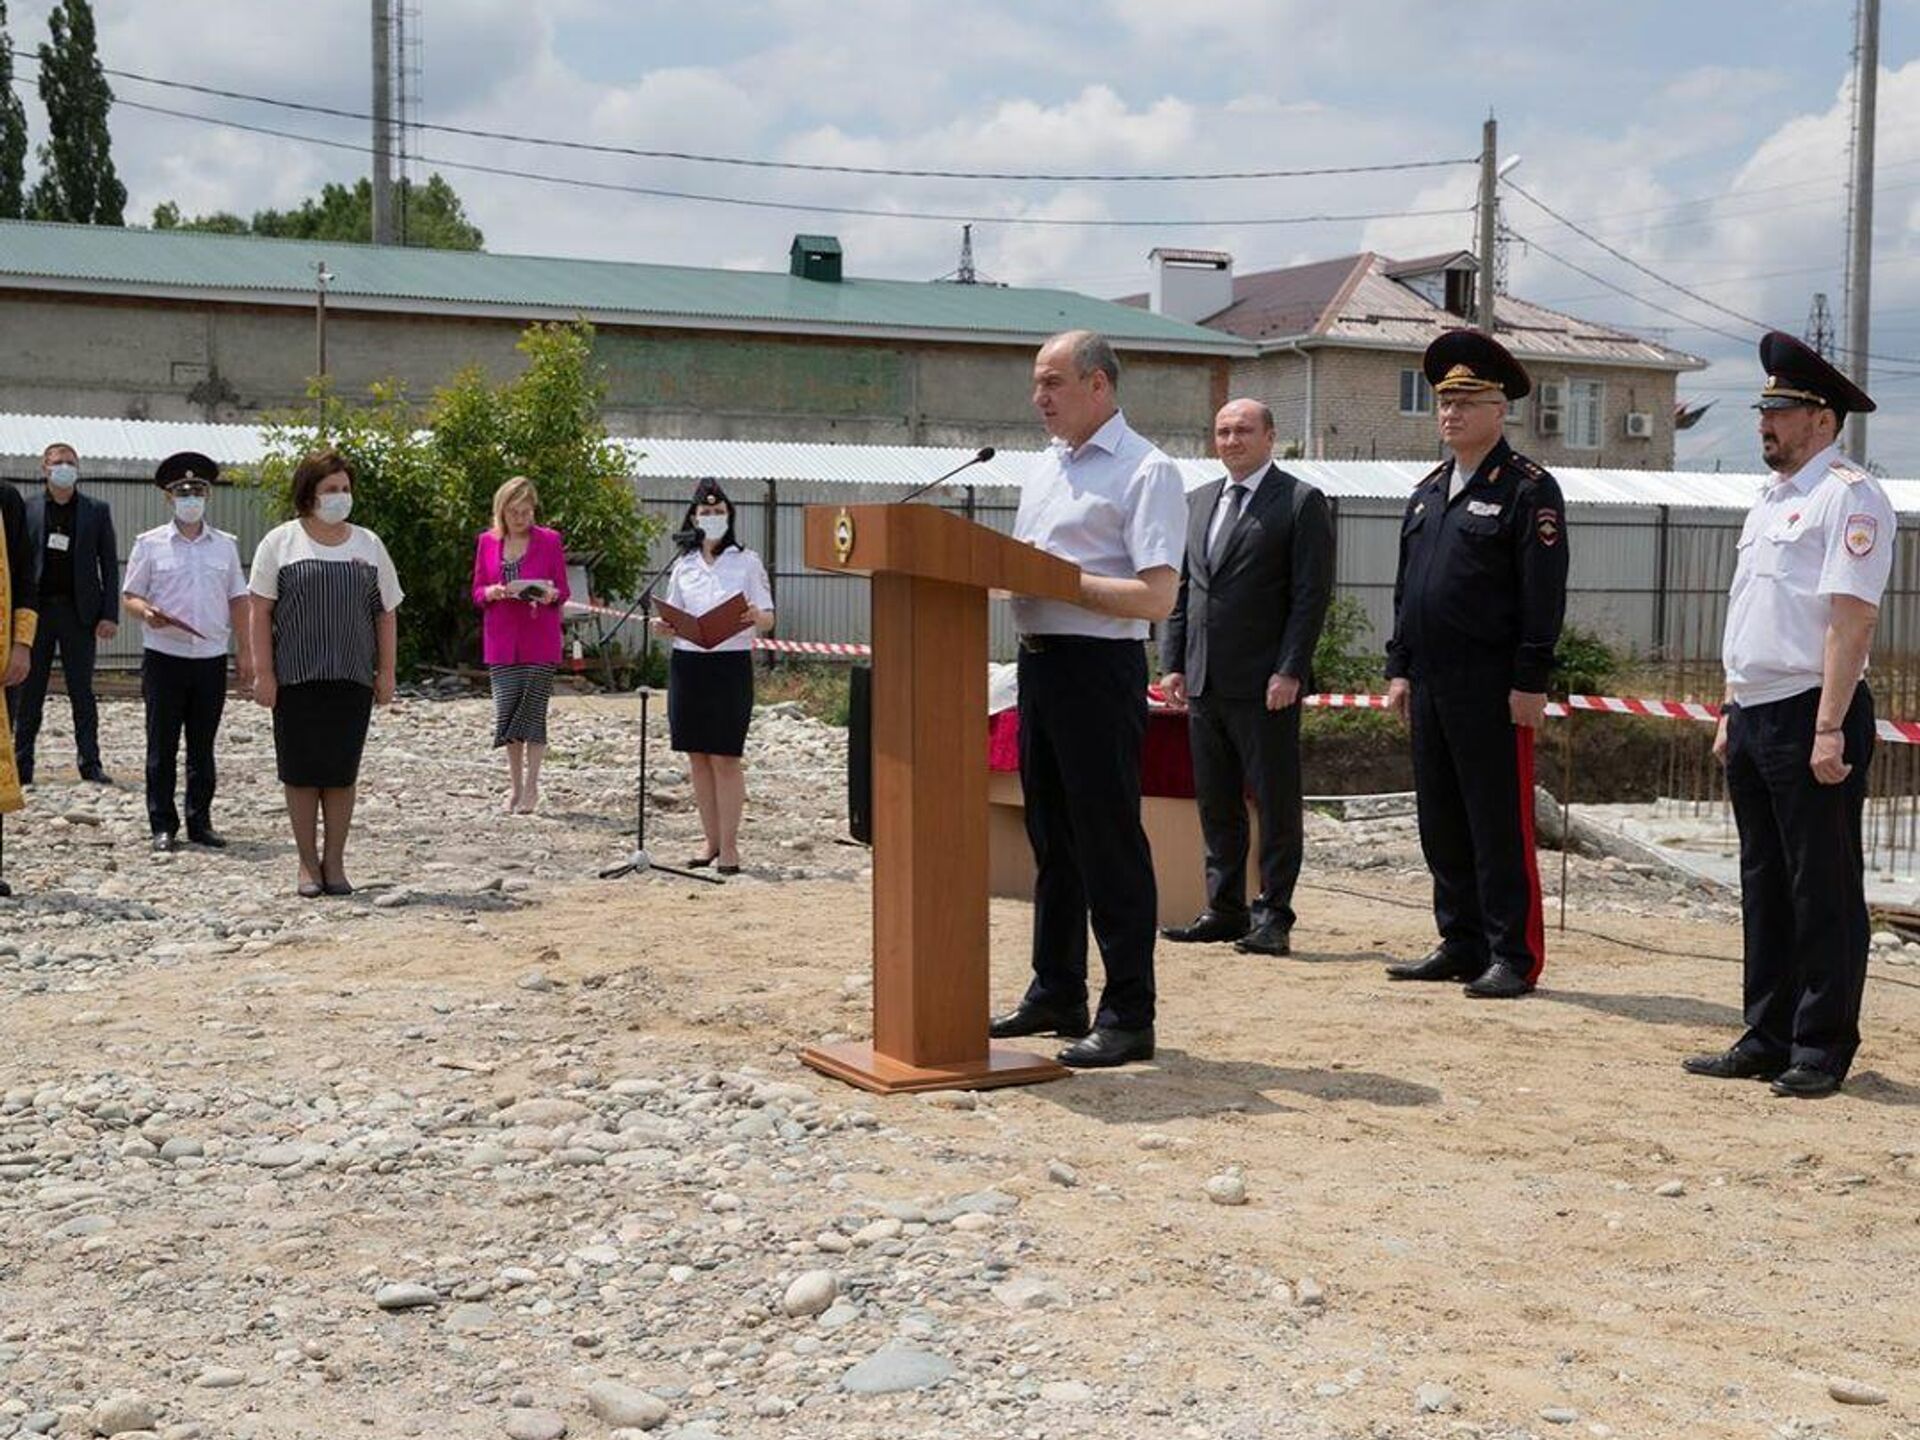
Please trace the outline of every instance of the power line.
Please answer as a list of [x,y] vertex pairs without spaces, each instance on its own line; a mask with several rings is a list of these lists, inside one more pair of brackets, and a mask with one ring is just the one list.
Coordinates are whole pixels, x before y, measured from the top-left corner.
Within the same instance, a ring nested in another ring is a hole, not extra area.
[[[1467,207],[1400,211],[1270,217],[1210,218],[1123,217],[1106,219],[1012,216],[964,212],[943,212],[776,201],[601,181],[415,154],[412,158],[421,165],[597,191],[767,210],[905,220],[1076,228],[1275,227],[1466,214]],[[371,154],[371,146],[310,135],[117,98],[114,104],[148,113],[361,154]]]
[[[623,146],[413,120],[415,130],[605,155],[764,169],[897,178],[1094,183],[1166,182],[1312,178],[1389,173],[1455,167],[1477,163],[1477,157],[1449,158],[1361,165],[1288,169],[1185,172],[1013,172],[865,166],[778,160]],[[288,100],[104,67],[103,73],[120,79],[217,98],[342,119],[372,121],[371,113]],[[15,57],[38,62],[35,53],[13,50]]]
[[[1733,309],[1659,273],[1561,214],[1510,179],[1504,179],[1502,183],[1550,217],[1615,258],[1661,285],[1742,323],[1765,332],[1783,328]],[[1867,358],[1898,365],[1920,365],[1920,358],[1881,355],[1864,351]],[[1588,272],[1581,271],[1600,283],[1609,284]],[[1747,337],[1728,336],[1739,340]]]
[[1515,232],[1514,238],[1546,258],[1602,286],[1610,291],[1674,318],[1691,328],[1702,330],[1744,344],[1751,343],[1751,338],[1722,328],[1697,322],[1694,318],[1622,287],[1595,272],[1569,260],[1526,236]]

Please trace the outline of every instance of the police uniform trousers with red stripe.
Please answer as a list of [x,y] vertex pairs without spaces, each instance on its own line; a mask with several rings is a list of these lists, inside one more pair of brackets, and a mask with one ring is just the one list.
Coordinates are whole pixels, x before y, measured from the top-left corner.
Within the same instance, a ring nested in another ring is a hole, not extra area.
[[1537,983],[1545,963],[1544,928],[1533,819],[1534,731],[1511,723],[1508,689],[1480,683],[1462,687],[1413,681],[1410,710],[1419,831],[1423,853],[1433,878],[1435,920],[1447,954],[1472,959],[1483,969],[1493,958],[1504,960],[1531,983]]

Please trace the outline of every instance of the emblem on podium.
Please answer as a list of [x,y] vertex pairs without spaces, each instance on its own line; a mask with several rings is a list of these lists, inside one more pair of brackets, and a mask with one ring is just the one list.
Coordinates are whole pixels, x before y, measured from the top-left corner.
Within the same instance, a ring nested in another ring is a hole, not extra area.
[[855,544],[855,528],[853,518],[844,506],[839,511],[834,521],[832,530],[834,553],[839,564],[846,565],[849,561]]

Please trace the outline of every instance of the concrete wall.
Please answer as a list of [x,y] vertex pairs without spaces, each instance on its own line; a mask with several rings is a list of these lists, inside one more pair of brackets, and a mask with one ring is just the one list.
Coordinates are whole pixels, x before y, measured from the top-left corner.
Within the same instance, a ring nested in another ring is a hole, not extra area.
[[[1437,460],[1441,455],[1435,415],[1400,414],[1400,372],[1419,367],[1419,354],[1325,347],[1313,349],[1313,435],[1306,434],[1307,359],[1294,353],[1276,353],[1232,363],[1232,392],[1264,400],[1274,409],[1282,445],[1297,440],[1307,454],[1327,459]],[[1580,448],[1537,432],[1533,398],[1520,403],[1518,418],[1508,425],[1507,436],[1513,447],[1549,466],[1671,469],[1674,455],[1673,407],[1676,376],[1664,371],[1542,362],[1528,364],[1535,385],[1578,378],[1601,380],[1605,387],[1602,444],[1598,449]],[[1625,438],[1625,415],[1630,411],[1645,411],[1654,417],[1651,439]]]
[[[1033,446],[1043,438],[1029,401],[1032,347],[852,340],[724,332],[602,327],[595,350],[607,373],[606,420],[614,434],[886,444]],[[317,362],[314,315],[305,309],[164,302],[0,291],[0,410],[175,420],[244,421],[300,403]],[[334,305],[327,326],[328,367],[341,394],[361,394],[376,380],[397,376],[422,398],[471,365],[500,380],[519,372],[521,321],[357,312]],[[1123,351],[1122,394],[1131,422],[1174,454],[1204,454],[1210,416],[1226,393],[1227,361]]]

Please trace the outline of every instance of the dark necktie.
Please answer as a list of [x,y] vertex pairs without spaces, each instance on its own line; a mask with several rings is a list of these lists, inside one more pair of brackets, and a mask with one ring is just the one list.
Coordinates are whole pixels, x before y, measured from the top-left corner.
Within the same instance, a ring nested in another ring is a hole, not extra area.
[[1218,563],[1238,521],[1247,495],[1247,488],[1244,483],[1234,482],[1227,487],[1228,502],[1225,516],[1209,549],[1208,562],[1210,567]]

